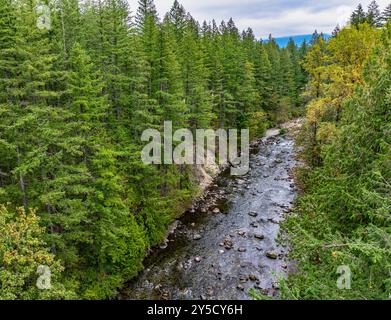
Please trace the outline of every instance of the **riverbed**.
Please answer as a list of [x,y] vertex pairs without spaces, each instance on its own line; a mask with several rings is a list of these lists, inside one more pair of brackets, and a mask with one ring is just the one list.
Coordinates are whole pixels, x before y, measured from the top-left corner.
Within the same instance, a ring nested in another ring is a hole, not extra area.
[[292,170],[297,164],[295,157],[294,139],[289,135],[279,135],[279,130],[270,130],[265,137],[252,145],[249,174],[242,177],[232,177],[229,169],[220,175],[209,189],[204,198],[178,220],[167,242],[154,250],[144,262],[145,268],[121,293],[120,299],[148,299],[179,300],[183,299],[196,300],[245,300],[252,299],[250,292],[253,290],[259,294],[275,297],[279,295],[279,281],[286,276],[290,268],[290,264],[287,258],[288,249],[278,244],[278,236],[280,232],[280,224],[291,211],[297,194],[293,179]]

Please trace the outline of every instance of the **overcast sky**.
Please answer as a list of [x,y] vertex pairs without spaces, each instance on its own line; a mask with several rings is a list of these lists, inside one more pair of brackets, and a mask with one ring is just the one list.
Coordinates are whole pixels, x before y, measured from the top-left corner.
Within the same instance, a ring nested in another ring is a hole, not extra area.
[[[354,9],[361,3],[366,7],[372,0],[365,0],[360,1],[350,0],[319,0],[315,1],[307,0],[178,0],[198,21],[215,19],[216,21],[227,20],[232,16],[236,24],[239,29],[245,29],[251,27],[258,38],[263,37],[267,37],[270,32],[276,37],[294,35],[299,35],[312,33],[315,29],[329,34],[337,24],[343,25],[347,20]],[[169,10],[174,0],[154,0],[161,18]],[[135,12],[137,8],[137,0],[128,0],[132,11]],[[391,0],[377,0],[382,9],[391,2]]]

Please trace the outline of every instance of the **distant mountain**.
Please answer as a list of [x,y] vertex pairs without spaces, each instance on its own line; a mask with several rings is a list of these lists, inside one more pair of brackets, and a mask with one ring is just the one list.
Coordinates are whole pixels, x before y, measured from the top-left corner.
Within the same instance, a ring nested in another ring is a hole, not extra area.
[[[291,38],[293,39],[297,46],[301,46],[304,41],[305,41],[308,43],[310,42],[312,38],[312,34],[308,34],[306,35],[297,35],[293,36],[283,37],[274,38],[278,45],[283,48],[287,46],[288,43]],[[330,35],[326,34],[324,34],[325,39],[327,39],[331,37]],[[268,42],[268,40],[264,40],[264,42]]]

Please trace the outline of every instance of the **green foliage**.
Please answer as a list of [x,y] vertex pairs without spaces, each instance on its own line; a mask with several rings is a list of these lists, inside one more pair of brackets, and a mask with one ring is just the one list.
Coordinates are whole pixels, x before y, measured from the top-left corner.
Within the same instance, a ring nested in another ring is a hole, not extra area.
[[[50,29],[39,29],[37,23],[40,13],[36,8],[38,1],[17,0],[0,0],[0,203],[12,203],[13,207],[33,208],[43,229],[37,229],[37,222],[26,220],[39,246],[26,253],[31,264],[22,266],[22,278],[11,280],[13,269],[7,268],[10,278],[8,299],[62,298],[75,297],[67,292],[70,287],[81,299],[101,299],[114,296],[123,283],[137,274],[149,249],[165,239],[168,225],[180,215],[198,191],[192,183],[192,169],[184,165],[145,166],[141,161],[141,133],[148,128],[162,129],[164,121],[172,121],[175,128],[205,129],[228,128],[250,128],[252,138],[260,137],[273,120],[282,120],[297,110],[301,102],[298,92],[305,84],[305,72],[299,64],[306,50],[291,44],[288,49],[281,49],[274,43],[263,44],[256,40],[251,28],[240,34],[232,19],[219,25],[205,22],[202,28],[176,0],[164,20],[160,21],[153,0],[140,0],[136,16],[132,17],[126,0],[81,1],[60,0],[50,4]],[[31,284],[33,270],[42,259],[53,266],[54,279],[65,286],[50,292],[37,292]],[[46,257],[34,260],[36,249]]]
[[355,11],[352,14],[350,20],[350,24],[355,27],[357,27],[364,23],[368,23],[371,27],[380,28],[386,24],[390,16],[390,5],[386,7],[383,13],[380,12],[379,4],[374,0],[368,5],[368,11],[366,13],[361,4],[359,4]]
[[319,165],[322,161],[321,151],[324,146],[328,145],[329,137],[333,136],[336,132],[335,125],[339,123],[344,113],[344,103],[346,99],[350,98],[353,94],[357,85],[363,83],[363,67],[364,63],[378,42],[378,31],[372,28],[367,23],[354,28],[346,28],[340,31],[337,36],[333,38],[327,43],[322,38],[318,38],[317,42],[309,49],[303,64],[309,75],[309,81],[308,88],[303,95],[308,100],[306,121],[302,132],[304,143],[304,155],[309,164],[314,165]]
[[[60,278],[63,267],[50,251],[43,240],[44,236],[44,229],[39,226],[39,219],[35,212],[31,209],[27,214],[22,207],[14,210],[1,205],[0,211],[0,300],[29,299],[68,299],[75,298],[75,294],[65,288]],[[50,278],[50,288],[40,290],[36,284],[39,278],[39,266],[44,266],[49,268],[51,273]]]
[[[290,277],[283,291],[283,297],[292,299],[389,299],[391,287],[390,275],[391,265],[391,232],[390,228],[391,216],[391,174],[390,106],[391,74],[391,28],[389,24],[381,35],[381,41],[370,54],[361,77],[360,86],[344,99],[342,117],[337,123],[329,121],[327,126],[332,126],[334,133],[319,151],[323,163],[312,172],[305,171],[304,194],[299,200],[297,215],[290,217],[286,225],[293,248],[292,258],[298,261],[298,272]],[[349,266],[352,273],[352,290],[340,290],[337,286],[337,268],[342,265]],[[315,100],[317,112],[309,112],[313,118],[325,118],[330,107],[329,100]],[[331,45],[333,49],[337,41],[348,48],[352,43],[338,37]],[[348,69],[355,64],[345,64],[344,68]],[[360,41],[366,41],[363,34]]]

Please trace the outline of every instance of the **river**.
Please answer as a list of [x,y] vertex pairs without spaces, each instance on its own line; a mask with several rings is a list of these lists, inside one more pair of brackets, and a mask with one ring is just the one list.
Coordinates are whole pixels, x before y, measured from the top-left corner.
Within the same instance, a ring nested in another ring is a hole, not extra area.
[[145,268],[136,279],[127,285],[120,295],[119,299],[150,299],[179,300],[183,299],[196,300],[243,300],[252,299],[250,289],[267,296],[279,296],[279,280],[286,275],[291,265],[287,259],[288,249],[279,245],[277,239],[284,216],[290,212],[297,194],[292,175],[292,170],[297,164],[295,159],[294,140],[290,135],[278,135],[279,130],[270,130],[265,138],[253,144],[250,162],[251,171],[244,177],[231,177],[229,169],[220,175],[201,201],[178,220],[176,229],[172,231],[167,244],[153,251],[144,263]]

